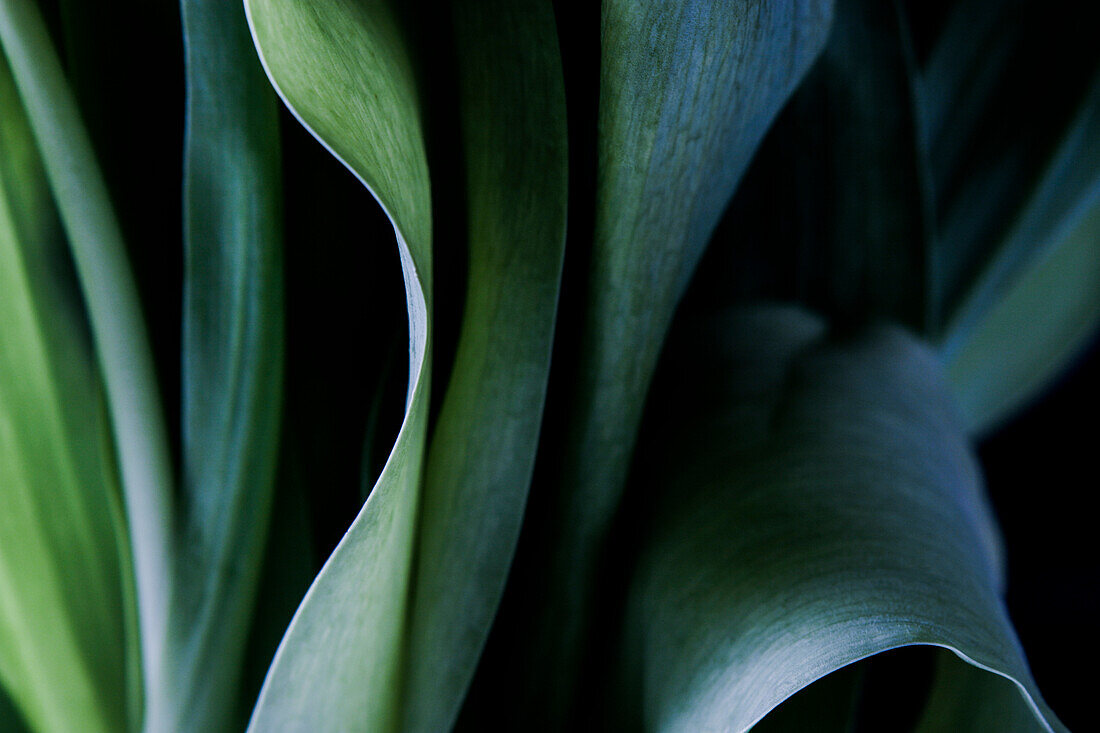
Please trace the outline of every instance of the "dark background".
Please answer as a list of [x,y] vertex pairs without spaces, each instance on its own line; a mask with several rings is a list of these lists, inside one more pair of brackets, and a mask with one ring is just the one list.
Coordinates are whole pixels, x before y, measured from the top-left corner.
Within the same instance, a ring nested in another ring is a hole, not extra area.
[[[287,116],[282,114],[286,178],[287,347],[288,351],[287,451],[280,491],[292,484],[301,465],[327,472],[310,485],[354,489],[311,494],[314,567],[304,567],[304,585],[335,544],[363,501],[360,484],[369,484],[385,453],[361,464],[364,443],[385,446],[399,425],[404,367],[404,309],[399,266],[388,223],[355,181]],[[1039,686],[1051,707],[1072,730],[1084,731],[1094,727],[1091,696],[1100,644],[1095,626],[1100,614],[1100,573],[1091,496],[1100,484],[1094,416],[1100,414],[1100,342],[1095,341],[1065,375],[977,446],[1005,540],[1009,575],[1007,604]],[[180,195],[184,89],[178,11],[174,3],[86,3],[81,0],[47,0],[42,3],[64,50],[69,72],[119,210],[149,317],[165,405],[179,405]],[[1067,104],[1093,72],[1100,50],[1096,27],[1085,18],[1087,3],[1005,1],[998,10],[1030,28],[1030,45],[1014,64],[1014,91],[1001,101],[994,135],[1011,136],[1036,129],[1037,146],[1066,114]],[[570,136],[570,227],[563,304],[580,302],[592,212],[599,41],[599,3],[556,2],[569,100]],[[954,2],[905,0],[917,55],[926,52]],[[448,338],[453,344],[460,309],[441,315],[438,380],[445,379]],[[580,313],[567,307],[559,321],[560,332],[576,326]],[[721,261],[722,227],[705,264]],[[273,621],[263,645],[273,645],[282,625]],[[454,199],[443,216],[459,217],[462,202]],[[379,394],[398,394],[396,403],[378,405]],[[446,93],[438,92],[435,111],[446,110]],[[251,683],[258,687],[264,664],[258,663]],[[445,60],[451,49],[442,47],[430,51]],[[919,663],[910,678],[928,670]],[[287,598],[287,619],[296,600]],[[381,414],[374,428],[367,416]],[[371,351],[364,344],[386,344]]]

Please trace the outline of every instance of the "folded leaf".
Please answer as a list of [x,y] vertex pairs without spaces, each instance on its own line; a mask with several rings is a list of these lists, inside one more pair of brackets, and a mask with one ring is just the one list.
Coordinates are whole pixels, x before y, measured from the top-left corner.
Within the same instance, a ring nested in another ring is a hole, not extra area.
[[642,669],[637,698],[643,706],[645,727],[656,730],[747,730],[783,700],[828,673],[878,652],[913,644],[942,646],[1017,692],[999,699],[1028,730],[1062,730],[1035,688],[999,594],[1001,579],[996,529],[981,489],[979,471],[935,355],[898,329],[879,326],[847,340],[830,339],[823,322],[794,308],[763,307],[730,312],[709,328],[699,330],[668,375],[669,412],[646,471],[657,492],[652,516],[653,542],[639,566],[630,602],[633,637],[625,668]]
[[[90,339],[45,175],[6,62],[0,55],[0,507],[0,681],[29,724],[39,731],[114,731],[136,728],[139,705],[136,628],[129,549],[112,453],[109,426]],[[0,727],[8,729],[3,716],[16,714],[0,712]]]
[[158,730],[228,730],[239,726],[237,690],[267,529],[273,487],[282,387],[282,309],[279,154],[276,99],[257,59],[242,5],[218,0],[184,0],[181,4],[186,43],[188,98],[184,190],[184,290],[182,364],[182,510],[169,628],[167,668],[162,689],[148,691],[148,728]]
[[141,636],[142,669],[145,689],[160,689],[159,674],[164,664],[164,646],[171,566],[172,494],[173,478],[166,431],[143,316],[118,225],[79,114],[38,10],[32,0],[0,0],[0,42],[9,60],[69,242],[87,309],[97,357],[105,388],[132,547]]
[[405,276],[410,331],[410,375],[406,416],[390,457],[362,510],[313,583],[289,627],[268,673],[249,729],[389,730],[398,723],[403,642],[425,437],[430,374],[431,214],[430,189],[412,66],[390,4],[344,0],[315,4],[284,0],[247,0],[246,7],[254,40],[269,78],[298,120],[363,182],[392,220]]
[[407,667],[404,730],[439,731],[451,728],[496,612],[518,538],[534,462],[547,380],[565,237],[567,163],[564,89],[553,12],[546,0],[458,0],[454,4],[469,215],[469,272],[464,314],[454,367],[428,453]]

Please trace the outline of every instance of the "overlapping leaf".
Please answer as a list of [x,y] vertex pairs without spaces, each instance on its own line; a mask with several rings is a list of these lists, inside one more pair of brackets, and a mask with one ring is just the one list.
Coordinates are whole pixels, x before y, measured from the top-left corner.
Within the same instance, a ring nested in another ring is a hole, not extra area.
[[406,418],[386,465],[360,513],[315,580],[290,625],[270,669],[250,724],[253,730],[322,728],[387,730],[396,724],[399,713],[401,658],[425,438],[430,367],[431,243],[430,190],[412,67],[392,7],[384,2],[299,3],[288,0],[250,0],[246,5],[254,40],[268,75],[286,104],[311,132],[365,184],[393,222],[406,282],[410,339],[410,375]]
[[833,28],[827,47],[792,104],[797,115],[799,142],[793,149],[795,170],[788,173],[796,183],[788,205],[802,214],[803,238],[798,249],[797,269],[806,275],[809,300],[846,320],[885,316],[918,329],[925,327],[929,281],[927,264],[930,221],[926,207],[922,156],[910,90],[911,63],[907,57],[905,30],[894,3],[863,0],[837,0]]
[[[654,510],[654,545],[640,565],[632,602],[634,640],[627,668],[642,670],[638,698],[647,728],[657,730],[746,730],[787,697],[831,671],[878,652],[905,645],[924,644],[947,648],[988,676],[1011,729],[1060,730],[1035,688],[1001,601],[997,537],[981,488],[978,469],[934,354],[898,330],[880,327],[844,341],[830,338],[822,321],[794,309],[762,307],[735,311],[695,335],[695,346],[679,350],[678,368],[669,374],[670,424],[691,424],[691,431],[667,431],[661,460],[649,464],[659,493]],[[928,730],[958,730],[964,720],[939,698],[925,723]],[[955,680],[987,692],[990,685],[964,671]]]
[[106,410],[83,314],[70,289],[76,286],[41,163],[4,57],[0,58],[0,507],[0,680],[29,723],[39,730],[117,731],[136,726],[138,713],[137,642],[132,613],[133,593],[125,520],[122,515]]
[[172,575],[170,536],[172,529],[172,474],[165,426],[141,309],[116,218],[76,106],[38,10],[31,0],[3,0],[0,4],[0,41],[8,58],[68,238],[87,309],[98,363],[105,387],[111,425],[131,539],[141,638],[142,668],[145,689],[159,689],[163,666],[169,586]]

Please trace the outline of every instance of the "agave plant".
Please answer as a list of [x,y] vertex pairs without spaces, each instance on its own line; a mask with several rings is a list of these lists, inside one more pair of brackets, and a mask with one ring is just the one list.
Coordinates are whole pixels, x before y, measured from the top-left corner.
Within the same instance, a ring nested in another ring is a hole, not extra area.
[[[872,0],[606,0],[589,8],[537,0],[407,3],[378,0],[184,0],[179,4],[0,1],[0,729],[47,731],[435,731],[456,729],[1064,731],[1038,690],[1005,607],[1005,554],[974,447],[1067,369],[1100,322],[1100,67],[1086,31],[1058,40],[1071,53],[1051,54],[1051,3],[964,0],[941,7]],[[879,659],[911,669],[904,692],[877,686]]]

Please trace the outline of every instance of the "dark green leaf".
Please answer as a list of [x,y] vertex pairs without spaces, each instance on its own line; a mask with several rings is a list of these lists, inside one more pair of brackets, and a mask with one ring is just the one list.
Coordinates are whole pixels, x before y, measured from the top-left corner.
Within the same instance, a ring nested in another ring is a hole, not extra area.
[[948,323],[940,347],[971,431],[985,432],[1023,404],[1060,373],[1087,342],[1100,322],[1100,80],[1098,76],[1078,115],[1015,223]]

